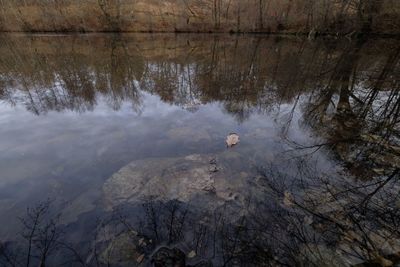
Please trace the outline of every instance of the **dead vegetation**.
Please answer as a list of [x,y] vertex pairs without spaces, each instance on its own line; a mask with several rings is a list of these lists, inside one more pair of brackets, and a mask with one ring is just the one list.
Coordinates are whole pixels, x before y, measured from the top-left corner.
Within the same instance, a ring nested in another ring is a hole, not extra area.
[[358,0],[253,0],[244,1],[238,0],[153,0],[149,1],[141,0],[90,0],[86,1],[68,0],[0,0],[0,30],[5,31],[48,32],[87,32],[110,31],[137,32],[267,32],[306,33],[312,36],[316,34],[331,34],[352,35],[357,32],[367,32],[391,34],[397,34],[400,29],[398,17],[400,10],[400,2],[393,0],[374,0],[370,1]]

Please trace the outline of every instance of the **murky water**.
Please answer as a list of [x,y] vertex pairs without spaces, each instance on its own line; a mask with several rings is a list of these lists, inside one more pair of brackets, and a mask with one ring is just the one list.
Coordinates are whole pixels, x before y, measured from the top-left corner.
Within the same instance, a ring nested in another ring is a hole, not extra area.
[[[271,266],[305,264],[350,265],[365,262],[394,263],[399,260],[400,214],[399,183],[400,154],[399,139],[400,88],[399,41],[393,39],[337,40],[310,40],[295,37],[259,36],[139,34],[123,36],[94,34],[90,35],[0,35],[0,263],[6,266],[46,263],[54,267],[66,262],[71,266],[190,266]],[[230,132],[240,135],[240,143],[228,149],[224,140]]]

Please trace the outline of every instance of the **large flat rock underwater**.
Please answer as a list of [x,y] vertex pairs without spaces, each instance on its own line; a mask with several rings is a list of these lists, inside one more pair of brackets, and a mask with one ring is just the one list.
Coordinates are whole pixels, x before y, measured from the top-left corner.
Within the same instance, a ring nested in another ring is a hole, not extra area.
[[121,204],[133,204],[143,202],[147,200],[167,202],[171,200],[177,200],[181,202],[189,203],[195,207],[201,207],[212,210],[228,203],[244,207],[250,198],[257,199],[265,189],[257,185],[258,179],[257,174],[251,168],[251,164],[245,156],[232,150],[226,150],[225,152],[214,154],[194,154],[180,157],[162,158],[152,158],[132,161],[110,177],[103,185],[104,203],[106,209],[111,210]]

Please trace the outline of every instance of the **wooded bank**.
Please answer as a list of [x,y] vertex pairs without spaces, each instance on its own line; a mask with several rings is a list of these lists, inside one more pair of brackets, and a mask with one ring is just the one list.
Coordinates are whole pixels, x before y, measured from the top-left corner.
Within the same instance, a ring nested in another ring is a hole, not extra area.
[[83,0],[0,0],[0,31],[47,32],[100,32],[105,31],[138,32],[240,32],[291,33],[349,35],[356,33],[400,34],[400,1],[396,0]]

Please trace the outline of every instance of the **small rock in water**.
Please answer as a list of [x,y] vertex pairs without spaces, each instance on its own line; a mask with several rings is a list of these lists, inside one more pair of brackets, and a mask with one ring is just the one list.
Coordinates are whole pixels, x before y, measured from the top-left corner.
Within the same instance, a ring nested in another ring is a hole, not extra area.
[[190,252],[189,253],[187,256],[189,258],[194,258],[196,256],[196,252],[193,250]]
[[210,164],[209,169],[210,173],[213,173],[218,172],[218,168],[216,159],[214,158],[210,160]]
[[169,249],[171,248],[166,247],[162,247],[156,251],[152,258],[153,266],[158,267],[172,266],[175,267],[182,267],[186,266],[185,259],[185,255],[182,251],[177,248]]
[[218,167],[215,165],[210,165],[209,167],[209,171],[212,173],[218,172]]
[[235,133],[232,133],[227,136],[226,143],[228,147],[231,147],[239,143],[240,139],[239,141],[239,135]]

